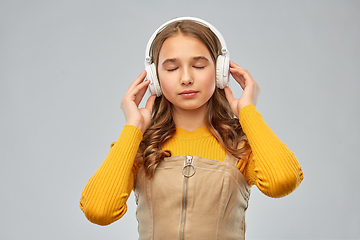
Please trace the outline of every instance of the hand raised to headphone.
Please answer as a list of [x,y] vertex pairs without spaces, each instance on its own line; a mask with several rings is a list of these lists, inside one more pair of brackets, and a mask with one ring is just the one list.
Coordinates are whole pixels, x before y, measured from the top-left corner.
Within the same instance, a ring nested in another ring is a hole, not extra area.
[[230,62],[230,72],[233,77],[240,85],[243,90],[242,96],[238,99],[235,99],[232,90],[228,87],[224,88],[227,99],[234,114],[238,117],[241,109],[246,106],[252,104],[256,106],[257,100],[260,93],[260,88],[247,70],[239,66],[233,62]]
[[156,96],[154,95],[150,96],[147,101],[145,107],[139,109],[138,107],[142,99],[146,92],[148,86],[150,82],[150,80],[143,81],[146,75],[146,71],[144,70],[135,80],[129,87],[127,91],[121,101],[121,108],[125,116],[126,120],[126,125],[131,125],[135,126],[140,129],[143,134],[146,131],[150,124],[151,120],[152,110]]

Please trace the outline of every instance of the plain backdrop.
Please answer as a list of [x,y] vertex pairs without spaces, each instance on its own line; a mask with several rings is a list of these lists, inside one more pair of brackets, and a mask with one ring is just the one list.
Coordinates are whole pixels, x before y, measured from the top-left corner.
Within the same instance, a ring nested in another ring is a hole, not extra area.
[[[110,143],[117,140],[125,121],[119,104],[128,86],[142,72],[146,45],[153,31],[167,20],[180,16],[195,16],[212,23],[224,36],[233,61],[249,71],[262,88],[257,107],[267,123],[284,143],[294,152],[303,168],[305,179],[297,190],[285,198],[275,199],[267,197],[253,187],[247,215],[247,239],[360,239],[360,206],[359,148],[360,32],[360,1],[307,0],[303,1],[212,1],[198,0],[166,1],[64,0],[60,1],[48,0],[0,0],[0,158],[0,240],[20,239],[138,239],[133,194],[128,201],[129,210],[123,218],[107,227],[100,227],[89,222],[79,208],[79,200],[84,186],[105,158],[110,148]],[[241,97],[242,89],[231,79],[231,87],[237,97]]]

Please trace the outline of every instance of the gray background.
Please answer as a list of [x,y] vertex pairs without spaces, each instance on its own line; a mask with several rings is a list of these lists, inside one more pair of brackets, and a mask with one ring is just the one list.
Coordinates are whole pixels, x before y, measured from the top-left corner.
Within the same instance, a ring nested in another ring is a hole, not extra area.
[[[178,16],[194,16],[205,19],[217,27],[226,40],[233,61],[249,70],[262,89],[257,107],[267,123],[295,154],[303,167],[305,179],[295,192],[281,200],[268,198],[253,187],[247,218],[247,239],[360,239],[360,219],[359,158],[357,152],[359,145],[359,123],[360,9],[360,1],[193,1],[100,1],[70,0],[56,1],[20,1],[0,0],[0,95],[1,99],[0,138],[1,163],[0,168],[0,239],[137,239],[137,227],[133,194],[129,200],[129,211],[121,220],[107,227],[101,227],[88,222],[78,207],[81,192],[86,183],[106,156],[111,142],[118,138],[125,120],[119,106],[127,87],[143,69],[145,46],[152,32],[165,21]],[[240,87],[232,79],[231,86],[237,96],[241,95]]]

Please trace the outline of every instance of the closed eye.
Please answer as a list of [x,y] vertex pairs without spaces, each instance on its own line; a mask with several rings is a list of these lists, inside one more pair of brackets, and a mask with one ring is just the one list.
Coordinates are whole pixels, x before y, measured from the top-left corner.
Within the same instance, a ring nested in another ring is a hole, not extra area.
[[171,72],[177,70],[178,68],[179,67],[175,68],[167,69],[167,71]]
[[204,69],[206,67],[204,66],[194,66],[194,68],[199,69]]

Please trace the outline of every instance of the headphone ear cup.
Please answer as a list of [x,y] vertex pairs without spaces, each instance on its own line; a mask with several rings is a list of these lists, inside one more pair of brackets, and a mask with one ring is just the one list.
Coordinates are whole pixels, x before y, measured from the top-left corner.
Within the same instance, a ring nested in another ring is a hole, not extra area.
[[156,68],[154,63],[153,63],[150,65],[146,66],[147,75],[147,79],[150,80],[149,89],[151,94],[154,95],[154,94],[158,97],[162,95],[161,89],[159,83],[156,72]]
[[220,54],[217,58],[216,63],[216,84],[217,88],[221,88],[222,75],[223,63],[223,58],[222,60],[223,56],[221,55]]
[[216,65],[216,86],[221,89],[222,89],[227,86],[228,86],[229,76],[229,64],[230,62],[228,56],[219,55],[217,58]]

